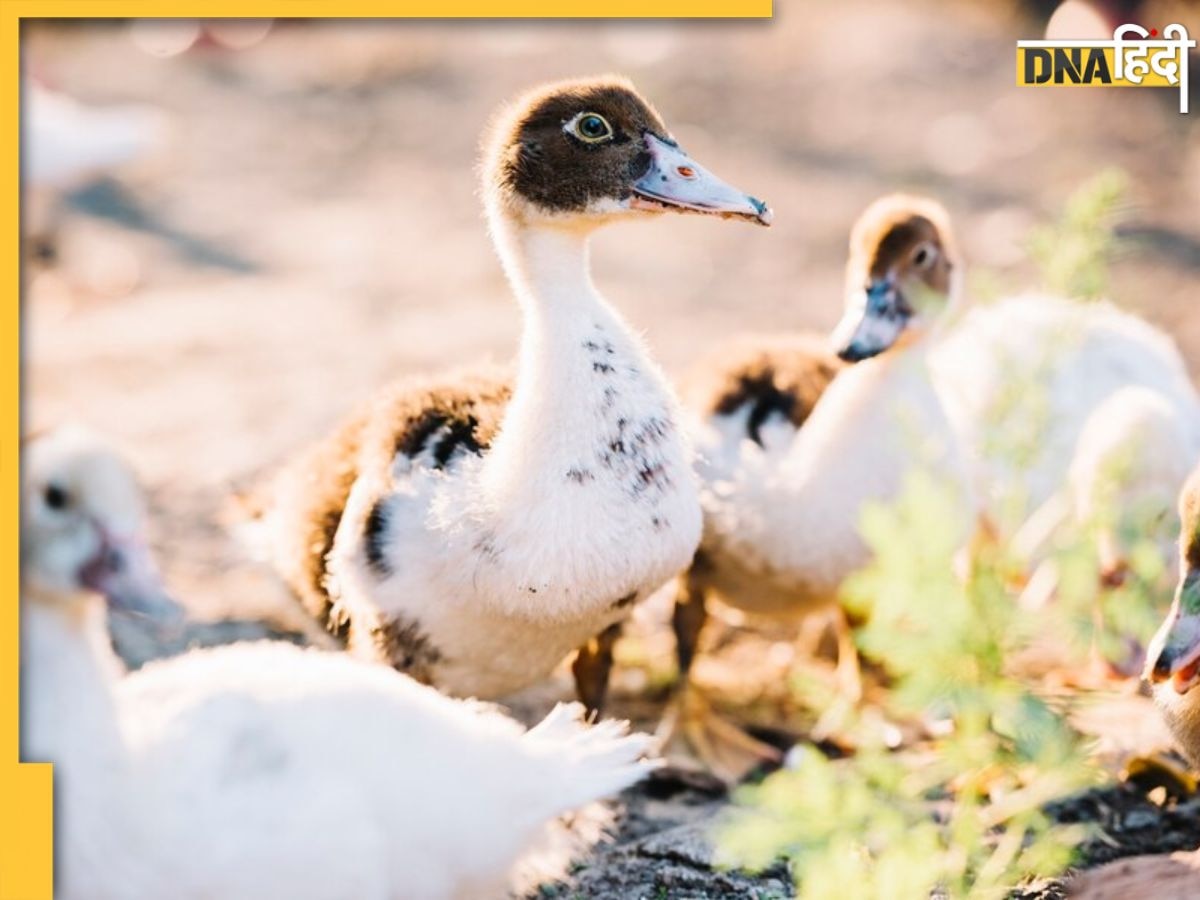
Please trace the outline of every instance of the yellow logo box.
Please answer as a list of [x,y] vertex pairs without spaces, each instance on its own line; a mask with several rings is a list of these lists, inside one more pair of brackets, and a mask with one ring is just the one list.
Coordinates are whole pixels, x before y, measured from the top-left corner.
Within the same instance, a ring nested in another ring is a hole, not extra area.
[[1171,82],[1168,77],[1153,70],[1139,74],[1139,80],[1135,82],[1125,77],[1117,78],[1114,62],[1116,50],[1112,47],[1054,46],[1027,47],[1017,46],[1016,77],[1018,86],[1179,87],[1179,81]]

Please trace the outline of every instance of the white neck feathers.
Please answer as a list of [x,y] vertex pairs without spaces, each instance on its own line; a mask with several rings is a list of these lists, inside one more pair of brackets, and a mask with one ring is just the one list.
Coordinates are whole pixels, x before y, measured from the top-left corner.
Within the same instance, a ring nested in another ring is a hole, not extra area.
[[23,690],[22,750],[30,760],[51,759],[86,769],[92,761],[105,766],[124,753],[112,690],[122,669],[108,641],[104,607],[97,598],[88,597],[57,603],[28,599],[23,603],[21,623]]
[[558,222],[528,224],[509,219],[493,225],[493,234],[524,318],[516,385],[499,432],[469,484],[470,515],[495,551],[486,580],[488,593],[508,608],[525,611],[532,605],[577,615],[582,607],[613,617],[612,604],[645,582],[659,582],[686,563],[699,537],[700,510],[686,442],[679,431],[675,397],[638,337],[596,291],[589,275],[586,228],[571,229]]
[[950,428],[927,366],[927,355],[936,343],[936,336],[930,333],[901,348],[850,367],[837,376],[799,432],[787,459],[789,505],[827,512],[831,507],[806,499],[811,492],[842,498],[840,505],[847,510],[858,510],[857,500],[894,496],[906,471],[923,462],[934,463],[954,446]]
[[671,406],[671,398],[637,337],[597,291],[589,275],[588,230],[548,225],[531,226],[507,221],[492,229],[504,266],[522,310],[524,323],[515,390],[500,432],[485,463],[483,486],[493,504],[516,502],[524,490],[540,492],[524,496],[519,502],[534,502],[546,486],[546,473],[553,470],[561,479],[583,456],[591,454],[601,432],[611,429],[617,406],[644,405],[657,411]]
[[589,306],[602,301],[592,283],[590,273],[589,246],[590,229],[545,224],[532,226],[501,218],[492,225],[492,235],[512,289],[526,316],[540,317],[558,314],[577,316]]

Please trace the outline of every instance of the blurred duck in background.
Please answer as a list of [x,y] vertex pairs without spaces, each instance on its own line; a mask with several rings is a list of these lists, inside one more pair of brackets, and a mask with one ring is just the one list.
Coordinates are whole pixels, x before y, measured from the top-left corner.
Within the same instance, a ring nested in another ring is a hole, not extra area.
[[1154,696],[1173,734],[1193,765],[1200,767],[1200,691],[1195,690],[1200,683],[1200,466],[1187,481],[1179,502],[1181,529],[1179,545],[1180,561],[1180,578],[1171,610],[1151,645],[1145,675],[1152,684]]
[[476,373],[398,385],[286,471],[255,503],[277,567],[311,612],[363,657],[380,660],[454,695],[496,698],[540,680],[578,648],[573,668],[579,697],[593,710],[603,704],[617,631],[636,603],[676,574],[691,559],[700,535],[701,517],[689,446],[681,428],[674,393],[637,335],[598,293],[589,275],[588,236],[602,224],[666,212],[694,213],[768,224],[767,205],[719,180],[687,155],[649,104],[622,78],[601,78],[549,85],[523,96],[500,114],[490,134],[483,169],[483,193],[491,234],[525,324],[516,376]]
[[[1200,467],[1195,469],[1180,495],[1179,580],[1172,608],[1150,647],[1145,673],[1158,705],[1172,734],[1193,765],[1200,767],[1200,677]],[[1119,900],[1136,897],[1152,897],[1167,900],[1189,900],[1200,895],[1200,849],[1194,851],[1140,856],[1118,861],[1082,874],[1070,882],[1067,896],[1084,900]],[[1144,761],[1162,766],[1169,775],[1174,768],[1170,760],[1151,757]]]
[[56,763],[57,895],[64,897],[161,897],[450,898],[503,896],[513,865],[547,841],[566,848],[551,819],[633,784],[651,767],[640,759],[650,738],[626,734],[623,723],[583,724],[581,706],[560,706],[529,732],[491,707],[452,700],[395,672],[334,654],[263,641],[195,652],[124,675],[107,639],[105,605],[157,615],[169,610],[141,538],[142,497],[124,462],[86,433],[63,429],[32,440],[24,451],[21,548],[23,759]]
[[[93,106],[47,87],[33,77],[26,80],[22,106],[21,155],[23,259],[33,268],[27,276],[30,284],[48,269],[59,269],[63,252],[63,207],[70,194],[95,182],[138,167],[159,155],[169,140],[169,123],[164,111],[145,105]],[[86,294],[120,295],[129,291],[139,278],[140,263],[123,240],[94,240],[79,249],[84,271],[63,272],[67,294],[80,290]]]
[[[1072,523],[1094,531],[1100,578],[1107,584],[1119,583],[1129,566],[1130,540],[1156,539],[1165,562],[1172,552],[1174,501],[1200,451],[1200,401],[1178,349],[1168,334],[1105,301],[1084,302],[1045,294],[1029,294],[972,306],[946,335],[933,360],[933,374],[957,437],[969,457],[973,480],[984,507],[999,522],[1003,510],[1019,510],[1024,519],[1013,539],[1019,552],[1035,563],[1044,559],[1052,537]],[[1043,594],[1053,591],[1055,576],[1043,581]],[[1029,588],[1040,580],[1036,571]]]
[[[869,256],[876,261],[859,295],[862,315],[852,312],[834,337],[844,358],[860,359],[910,344],[913,328],[933,319],[937,336],[929,356],[929,371],[956,441],[967,460],[973,491],[991,516],[1016,492],[1024,512],[1059,520],[1086,520],[1117,483],[1158,509],[1157,521],[1167,520],[1175,498],[1200,450],[1200,402],[1179,352],[1171,338],[1143,320],[1103,301],[1086,302],[1042,294],[1025,294],[987,303],[965,304],[960,290],[963,261],[956,253],[947,214],[927,200],[895,197],[879,202],[868,214],[906,209],[918,221],[926,210],[935,228],[927,242],[918,242],[907,259],[910,267],[930,272],[929,254],[945,259],[948,278],[922,278],[916,292],[903,286],[903,267],[878,267],[891,242],[885,234]],[[1102,539],[1104,571],[1123,566],[1125,549],[1116,528]]]
[[717,372],[699,371],[687,393],[695,420],[705,524],[701,547],[689,571],[681,579],[674,618],[682,682],[677,714],[685,735],[705,762],[726,777],[736,777],[757,760],[774,756],[775,750],[747,739],[713,713],[688,676],[712,595],[747,613],[784,617],[833,616],[839,651],[839,678],[845,692],[856,697],[860,690],[856,655],[849,629],[835,600],[842,580],[869,560],[857,528],[862,504],[895,496],[907,471],[924,462],[966,484],[966,471],[929,372],[929,356],[936,346],[957,274],[946,213],[932,202],[893,196],[871,206],[853,227],[846,277],[847,312],[832,341],[840,359],[827,349],[830,340],[805,337],[748,344]]
[[[1015,492],[1035,521],[1025,534],[1032,554],[1062,522],[1092,516],[1101,501],[1162,507],[1152,520],[1169,521],[1170,504],[1200,451],[1200,403],[1174,343],[1146,323],[1105,303],[1083,303],[1050,296],[1025,296],[967,308],[961,287],[964,268],[946,210],[929,199],[895,194],[873,203],[853,226],[847,270],[845,315],[832,337],[835,351],[850,367],[840,370],[809,340],[782,352],[776,346],[765,377],[749,378],[739,357],[715,379],[705,374],[700,383],[718,387],[692,395],[706,525],[700,551],[681,584],[674,617],[685,690],[682,714],[715,719],[686,682],[711,594],[748,613],[795,616],[833,609],[841,581],[868,561],[858,524],[864,502],[895,499],[907,472],[921,466],[961,486],[963,541]],[[856,656],[843,618],[836,613],[841,681],[852,697],[859,691]],[[1014,459],[995,438],[1025,424],[1007,415],[1039,412],[1039,427]],[[1116,572],[1124,565],[1120,529],[1112,522],[1100,538],[1104,571]],[[745,764],[747,748],[771,756],[771,750],[736,740],[707,754]],[[730,730],[725,724],[691,729],[702,750]]]
[[123,106],[101,107],[87,105],[30,79],[25,92],[23,114],[22,178],[25,185],[34,189],[63,190],[146,157],[163,145],[167,134],[166,118],[159,110],[144,106]]

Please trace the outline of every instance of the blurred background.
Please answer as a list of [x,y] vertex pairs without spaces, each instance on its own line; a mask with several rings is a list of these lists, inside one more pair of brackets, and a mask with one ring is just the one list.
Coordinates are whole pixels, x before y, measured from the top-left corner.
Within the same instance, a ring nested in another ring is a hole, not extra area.
[[594,269],[603,292],[641,330],[668,371],[677,372],[734,332],[830,328],[841,305],[841,271],[849,225],[874,196],[899,189],[935,194],[952,209],[973,273],[985,273],[989,290],[1032,287],[1025,238],[1084,181],[1114,165],[1129,175],[1122,251],[1113,272],[1112,296],[1169,331],[1199,372],[1200,110],[1181,117],[1175,90],[1021,90],[1014,86],[1015,40],[1041,36],[1108,38],[1116,21],[1159,27],[1178,20],[1200,34],[1200,7],[1181,2],[777,2],[774,20],[736,22],[434,22],[240,21],[26,22],[21,41],[25,77],[24,342],[26,428],[78,419],[127,444],[153,490],[170,582],[199,615],[274,614],[286,608],[269,576],[245,565],[218,520],[227,495],[332,425],[372,390],[395,376],[512,356],[520,323],[486,236],[476,190],[476,143],[493,107],[542,80],[614,71],[631,77],[698,161],[774,206],[777,224],[769,230],[699,218],[669,217],[607,229],[596,240]]

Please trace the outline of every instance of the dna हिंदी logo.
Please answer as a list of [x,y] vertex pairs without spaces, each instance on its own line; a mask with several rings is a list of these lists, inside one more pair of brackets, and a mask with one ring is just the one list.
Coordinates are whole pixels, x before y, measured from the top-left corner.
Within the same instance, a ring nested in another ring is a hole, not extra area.
[[1179,88],[1180,94],[1180,114],[1189,113],[1188,86],[1188,53],[1197,43],[1180,23],[1164,27],[1161,39],[1156,29],[1147,30],[1135,24],[1126,24],[1115,28],[1112,40],[1026,40],[1017,42],[1017,85],[1022,86],[1064,86],[1163,87]]

